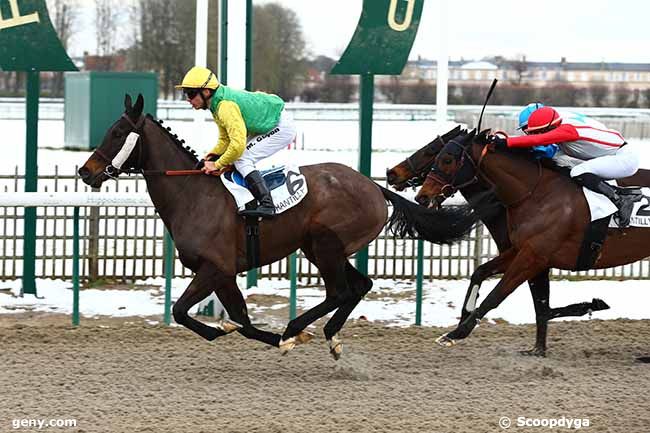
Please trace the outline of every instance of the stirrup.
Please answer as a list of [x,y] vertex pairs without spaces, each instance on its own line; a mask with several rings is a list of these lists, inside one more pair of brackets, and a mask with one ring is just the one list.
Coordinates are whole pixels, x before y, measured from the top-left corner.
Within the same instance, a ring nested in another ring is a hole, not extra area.
[[259,206],[258,208],[252,209],[246,209],[240,212],[241,216],[250,217],[265,218],[269,219],[275,217],[276,213],[274,208]]

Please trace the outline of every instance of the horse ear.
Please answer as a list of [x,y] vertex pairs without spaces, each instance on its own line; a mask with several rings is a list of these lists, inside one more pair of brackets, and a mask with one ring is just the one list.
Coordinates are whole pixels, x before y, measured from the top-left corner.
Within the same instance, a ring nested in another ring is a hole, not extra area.
[[124,105],[125,105],[125,109],[127,112],[131,111],[132,107],[132,100],[130,95],[129,94],[125,94]]
[[133,108],[133,114],[137,117],[139,117],[142,113],[144,106],[144,99],[142,95],[143,94],[138,94],[138,96],[134,107]]

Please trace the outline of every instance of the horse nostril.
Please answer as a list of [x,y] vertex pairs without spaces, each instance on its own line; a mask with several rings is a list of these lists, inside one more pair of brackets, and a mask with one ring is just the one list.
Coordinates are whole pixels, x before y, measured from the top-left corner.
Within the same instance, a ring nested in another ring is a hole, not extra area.
[[395,180],[396,176],[394,172],[390,171],[388,172],[387,173],[387,181],[389,184],[393,184]]
[[87,179],[90,175],[90,170],[85,167],[81,167],[78,171],[79,176],[83,179]]
[[427,205],[429,200],[424,196],[417,196],[415,199],[417,203],[423,206],[425,206]]

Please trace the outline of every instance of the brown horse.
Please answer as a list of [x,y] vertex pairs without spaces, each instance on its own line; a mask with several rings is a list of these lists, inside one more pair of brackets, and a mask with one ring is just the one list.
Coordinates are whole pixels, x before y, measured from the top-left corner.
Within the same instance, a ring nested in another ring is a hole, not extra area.
[[[372,281],[349,264],[348,257],[377,237],[387,221],[388,209],[386,201],[392,202],[393,210],[389,223],[395,225],[400,233],[410,233],[436,243],[448,243],[468,234],[477,219],[467,208],[458,208],[442,212],[429,211],[378,185],[349,167],[338,164],[320,164],[302,167],[301,171],[307,180],[309,193],[302,202],[273,219],[259,223],[260,265],[277,261],[300,248],[308,259],[318,267],[325,284],[326,296],[323,302],[291,321],[282,335],[257,329],[250,323],[245,302],[236,284],[236,274],[248,270],[244,219],[237,215],[235,202],[220,180],[212,176],[164,176],[166,170],[183,170],[196,168],[200,163],[195,155],[151,117],[142,114],[144,100],[140,94],[134,106],[128,94],[125,99],[125,113],[109,128],[101,144],[78,172],[86,184],[96,187],[123,172],[138,172],[144,175],[149,193],[157,211],[174,239],[181,263],[195,272],[195,277],[173,307],[173,314],[176,321],[210,341],[236,330],[245,336],[280,348],[283,353],[311,337],[303,331],[309,324],[331,312],[336,311],[323,329],[332,354],[337,360],[341,352],[341,342],[337,335],[350,313],[372,286]],[[189,316],[187,311],[214,291],[232,320],[211,328]]]
[[[545,269],[528,281],[534,305],[536,320],[536,339],[535,346],[530,350],[521,351],[522,354],[540,356],[545,356],[548,325],[548,321],[555,318],[571,316],[582,316],[590,312],[609,308],[605,302],[599,299],[594,299],[590,302],[578,303],[559,308],[550,308],[549,299],[549,269]],[[422,184],[432,167],[437,156],[447,142],[461,134],[467,132],[458,127],[438,137],[411,155],[405,160],[387,171],[387,182],[398,190],[403,190],[409,186],[418,186]],[[504,252],[511,247],[506,221],[506,207],[500,204],[496,213],[481,218],[482,222],[496,243],[499,252]],[[480,284],[485,278],[482,274],[480,266],[471,278],[469,289],[466,294],[461,312],[460,322],[464,321],[475,306]],[[480,196],[491,190],[491,186],[480,178],[476,182],[460,187],[459,191],[468,202],[473,203]]]
[[[474,131],[469,134],[462,134],[447,143],[437,157],[433,168],[415,199],[420,203],[436,207],[460,185],[476,182],[479,176],[492,185],[499,200],[506,205],[507,222],[511,247],[481,266],[484,278],[503,272],[503,277],[478,307],[463,320],[455,330],[439,338],[438,343],[447,346],[468,336],[481,318],[488,312],[496,307],[522,283],[551,267],[568,270],[575,270],[585,230],[590,220],[590,211],[581,189],[566,176],[555,170],[543,167],[541,163],[517,151],[495,151],[488,145],[486,131],[476,136]],[[623,229],[609,229],[600,254],[592,268],[596,269],[624,265],[647,257],[650,253],[650,229],[631,227]]]

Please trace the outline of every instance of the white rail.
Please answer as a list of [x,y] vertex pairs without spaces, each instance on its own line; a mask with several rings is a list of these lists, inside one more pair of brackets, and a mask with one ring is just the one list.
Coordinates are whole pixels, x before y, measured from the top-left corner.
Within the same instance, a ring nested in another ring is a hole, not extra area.
[[23,193],[4,193],[0,194],[0,206],[21,206],[25,207],[54,206],[82,207],[87,206],[97,207],[108,206],[141,206],[152,207],[153,205],[148,194],[138,193],[96,193],[74,192],[56,192],[52,193],[32,192],[25,192]]

